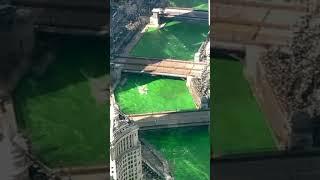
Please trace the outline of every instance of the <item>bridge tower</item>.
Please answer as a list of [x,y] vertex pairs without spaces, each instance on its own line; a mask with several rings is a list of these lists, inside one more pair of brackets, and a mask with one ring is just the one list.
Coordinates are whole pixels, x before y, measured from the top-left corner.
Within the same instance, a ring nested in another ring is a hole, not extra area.
[[162,9],[160,8],[156,8],[152,9],[152,11],[153,14],[150,18],[150,25],[155,27],[159,27],[160,25],[160,15],[162,11]]

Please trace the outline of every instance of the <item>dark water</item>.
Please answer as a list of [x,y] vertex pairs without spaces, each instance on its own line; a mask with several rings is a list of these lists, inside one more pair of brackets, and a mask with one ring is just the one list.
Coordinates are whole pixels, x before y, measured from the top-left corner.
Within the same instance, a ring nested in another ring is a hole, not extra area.
[[84,74],[93,78],[97,78],[105,76],[107,64],[106,60],[110,56],[105,52],[106,46],[105,40],[90,37],[64,36],[46,36],[41,38],[55,39],[56,45],[51,47],[51,51],[55,52],[56,56],[55,61],[50,64],[44,74],[40,75],[36,75],[33,71],[21,81],[15,92],[15,105],[17,118],[22,131],[28,136],[31,141],[33,154],[44,163],[50,167],[90,165],[105,164],[108,159],[107,153],[109,149],[107,141],[109,126],[109,115],[107,102],[106,104],[97,103],[95,97],[92,95],[90,83]]

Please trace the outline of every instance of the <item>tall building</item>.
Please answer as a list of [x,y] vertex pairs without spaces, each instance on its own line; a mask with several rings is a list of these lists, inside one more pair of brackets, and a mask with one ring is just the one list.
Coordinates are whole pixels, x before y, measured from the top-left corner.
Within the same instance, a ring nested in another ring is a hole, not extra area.
[[111,127],[110,134],[110,172],[111,180],[142,180],[142,165],[141,144],[138,138],[138,131],[139,127],[131,121],[123,114],[120,112],[113,95],[111,95],[110,100],[110,118],[111,122],[110,127]]

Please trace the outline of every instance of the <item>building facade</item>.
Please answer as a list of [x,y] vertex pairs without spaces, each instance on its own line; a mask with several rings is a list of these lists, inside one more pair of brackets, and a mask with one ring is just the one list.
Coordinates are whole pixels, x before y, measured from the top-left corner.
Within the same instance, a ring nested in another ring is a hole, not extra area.
[[143,180],[142,165],[141,144],[138,138],[138,133],[139,127],[131,121],[123,114],[119,110],[114,100],[113,94],[110,99],[111,104],[110,109],[111,122],[110,139],[110,175],[112,180]]

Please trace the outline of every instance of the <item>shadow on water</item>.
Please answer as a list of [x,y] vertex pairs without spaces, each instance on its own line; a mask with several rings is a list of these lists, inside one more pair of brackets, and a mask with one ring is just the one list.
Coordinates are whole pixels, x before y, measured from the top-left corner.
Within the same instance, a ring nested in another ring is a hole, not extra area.
[[[182,80],[186,80],[182,78],[173,77],[158,75],[153,75],[142,73],[132,73],[126,72],[128,73],[123,73],[121,78],[122,80],[120,81],[125,81],[124,84],[120,85],[116,88],[116,93],[122,91],[127,91],[131,89],[138,88],[136,87],[141,86],[149,84],[154,81],[162,79]],[[132,79],[132,83],[131,81],[129,82],[127,81],[129,78]]]
[[[100,38],[81,36],[61,35],[41,34],[36,37],[42,41],[46,41],[49,43],[49,47],[48,51],[55,53],[54,62],[48,66],[47,70],[40,76],[36,75],[33,70],[28,74],[22,78],[14,92],[15,107],[17,110],[16,114],[17,114],[19,120],[21,116],[19,112],[23,107],[27,98],[30,98],[43,95],[63,89],[69,85],[85,81],[87,80],[83,73],[84,73],[91,77],[99,77],[105,75],[109,70],[109,64],[107,59],[109,56],[107,51],[109,44],[104,40]],[[35,63],[41,63],[42,59],[34,59]]]
[[[32,150],[39,159],[51,166],[80,165],[89,165],[104,162],[107,158],[105,149],[109,149],[106,144],[105,138],[109,135],[105,129],[109,129],[106,119],[109,108],[104,108],[104,104],[97,104],[94,98],[90,96],[90,90],[89,86],[85,84],[87,80],[83,73],[92,78],[104,76],[108,70],[109,66],[108,57],[108,44],[105,39],[101,39],[89,37],[67,36],[51,36],[43,35],[42,40],[50,40],[54,39],[54,45],[50,46],[49,51],[55,52],[56,59],[51,63],[43,74],[39,75],[33,71],[23,78],[14,92],[14,97],[17,120],[20,129],[29,137],[32,142]],[[96,134],[91,134],[93,129]],[[92,123],[88,124],[89,119]]]
[[217,59],[221,59],[229,61],[238,61],[239,58],[244,59],[245,57],[245,52],[234,50],[218,49],[214,48],[216,49],[210,50],[214,52],[214,53],[213,57],[210,58]]
[[[32,85],[36,84],[39,88],[39,91],[28,92],[29,96],[35,96],[48,93],[54,91],[61,89],[69,85],[86,80],[82,73],[83,71],[91,77],[96,77],[103,76],[107,71],[108,66],[106,66],[107,56],[108,58],[107,49],[107,44],[104,40],[88,37],[74,37],[57,36],[58,39],[53,50],[48,50],[56,53],[55,61],[50,65],[45,73],[41,77],[37,77],[32,73],[28,76],[24,78],[20,84],[20,87],[23,86],[29,87],[32,90]],[[23,88],[24,90],[29,88]]]

